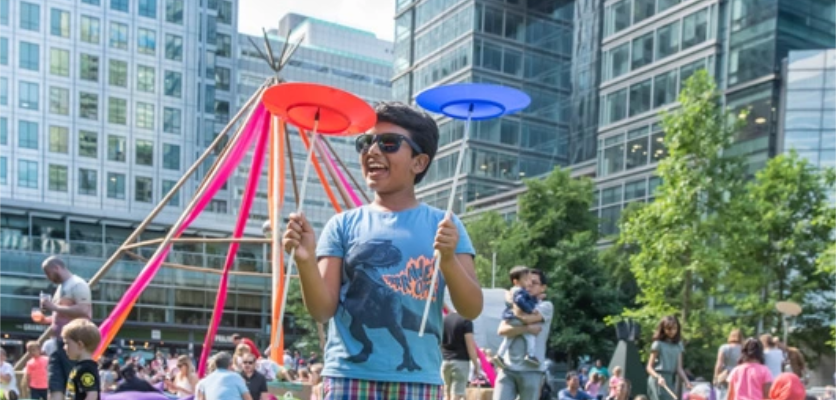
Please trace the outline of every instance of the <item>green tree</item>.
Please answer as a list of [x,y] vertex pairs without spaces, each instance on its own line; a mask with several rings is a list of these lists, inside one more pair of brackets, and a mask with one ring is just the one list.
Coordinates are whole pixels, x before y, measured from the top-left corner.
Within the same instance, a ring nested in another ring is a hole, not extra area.
[[820,273],[820,259],[826,260],[828,244],[832,243],[836,213],[827,195],[833,192],[836,175],[832,169],[819,170],[793,151],[771,159],[748,185],[745,201],[735,203],[745,211],[740,213],[746,221],[739,226],[746,234],[734,260],[736,275],[729,282],[732,303],[737,311],[749,325],[761,325],[766,330],[775,329],[781,333],[782,317],[774,310],[777,301],[792,301],[802,305],[803,312],[797,322],[798,328],[792,337],[804,344],[804,348],[810,349],[809,356],[833,351],[826,346],[834,303],[831,293],[836,282],[832,273]]
[[665,315],[678,314],[683,326],[683,336],[688,343],[686,364],[697,373],[709,376],[716,350],[716,340],[725,336],[724,315],[708,306],[711,297],[717,295],[720,279],[728,268],[723,249],[723,232],[733,226],[737,216],[730,213],[729,203],[740,197],[745,176],[741,159],[723,155],[724,151],[731,145],[743,118],[732,118],[720,105],[714,80],[703,70],[690,77],[679,97],[679,107],[672,112],[664,114],[662,120],[668,157],[660,162],[657,171],[662,181],[654,201],[634,213],[623,223],[619,245],[634,246],[634,253],[629,256],[630,266],[640,290],[635,308],[626,311],[623,316],[642,322],[644,335],[649,337],[655,324]]
[[[465,222],[468,232],[476,252],[475,265],[478,279],[483,288],[490,288],[495,279],[496,287],[504,288],[509,286],[507,279],[509,269],[517,263],[513,252],[509,252],[510,249],[505,238],[510,228],[510,224],[497,212],[491,211],[480,215],[479,217]],[[493,268],[493,253],[497,255],[496,272]]]

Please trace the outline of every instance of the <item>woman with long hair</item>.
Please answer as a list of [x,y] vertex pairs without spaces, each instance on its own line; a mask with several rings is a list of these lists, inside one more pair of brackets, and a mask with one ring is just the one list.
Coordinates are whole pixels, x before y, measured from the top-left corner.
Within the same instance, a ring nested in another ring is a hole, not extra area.
[[187,397],[195,394],[195,388],[199,380],[194,367],[189,357],[185,355],[181,355],[177,360],[176,368],[178,369],[174,373],[171,381],[166,383],[165,385],[168,390],[174,393],[179,397]]
[[740,329],[733,329],[730,333],[727,339],[727,343],[722,345],[719,349],[715,366],[714,383],[720,393],[719,400],[726,400],[728,388],[728,376],[734,367],[738,365],[739,360],[741,356],[741,344],[743,337]]
[[675,376],[679,376],[687,389],[691,389],[691,384],[683,368],[682,355],[684,348],[681,342],[681,328],[676,316],[665,316],[658,324],[654,332],[650,355],[646,368],[648,375],[648,395],[651,400],[675,400],[669,392],[675,383]]
[[772,381],[772,375],[769,369],[764,364],[764,351],[763,346],[759,340],[754,338],[749,338],[743,345],[741,351],[741,355],[738,366],[733,369],[729,376],[728,381],[729,387],[728,398],[736,400],[762,400],[769,393]]

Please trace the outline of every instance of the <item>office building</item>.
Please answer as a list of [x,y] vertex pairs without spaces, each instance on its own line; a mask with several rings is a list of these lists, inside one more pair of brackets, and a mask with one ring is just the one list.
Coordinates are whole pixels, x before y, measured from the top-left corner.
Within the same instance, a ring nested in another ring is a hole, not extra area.
[[[462,215],[470,203],[515,189],[523,179],[549,173],[555,166],[570,164],[570,105],[573,3],[564,1],[517,1],[433,0],[417,2],[402,0],[396,2],[395,58],[393,85],[393,95],[397,100],[412,102],[418,93],[433,86],[464,82],[494,83],[521,89],[532,97],[531,105],[519,114],[473,124],[466,145],[468,149],[454,211]],[[418,194],[427,203],[443,209],[447,206],[465,122],[439,116],[440,147],[432,167],[419,187]],[[594,153],[588,149],[580,152],[577,159],[583,160],[585,153]]]

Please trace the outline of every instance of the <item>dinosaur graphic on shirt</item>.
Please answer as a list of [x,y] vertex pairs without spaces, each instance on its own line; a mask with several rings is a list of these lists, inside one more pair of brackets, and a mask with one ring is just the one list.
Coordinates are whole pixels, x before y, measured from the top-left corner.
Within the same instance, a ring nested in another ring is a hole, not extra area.
[[[363,345],[359,353],[349,356],[346,360],[355,363],[366,362],[373,350],[373,344],[366,334],[366,329],[386,328],[403,349],[403,362],[397,367],[397,371],[405,370],[412,371],[423,369],[415,361],[405,335],[405,330],[418,332],[422,316],[404,306],[401,299],[404,294],[418,298],[418,286],[427,287],[427,283],[416,283],[415,281],[423,282],[430,275],[422,275],[406,269],[407,274],[388,275],[382,276],[380,270],[400,265],[403,259],[401,251],[393,245],[391,240],[375,239],[353,246],[348,252],[345,258],[345,275],[348,282],[343,308],[352,318],[349,327],[350,335]],[[425,333],[433,335],[440,340],[439,328],[428,322]]]

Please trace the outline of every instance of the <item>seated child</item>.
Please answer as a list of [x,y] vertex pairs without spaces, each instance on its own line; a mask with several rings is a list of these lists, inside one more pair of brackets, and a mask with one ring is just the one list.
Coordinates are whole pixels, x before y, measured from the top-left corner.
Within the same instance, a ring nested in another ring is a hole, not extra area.
[[[501,318],[513,326],[521,326],[526,324],[514,315],[514,308],[526,314],[532,314],[537,312],[535,308],[539,300],[529,294],[526,289],[529,281],[529,271],[527,267],[518,266],[511,269],[510,274],[510,278],[513,285],[510,290],[506,293],[506,307]],[[535,335],[528,333],[522,335],[526,342],[526,352],[525,361],[535,366],[539,366],[540,363],[534,354],[535,350]],[[504,337],[502,342],[497,352],[492,361],[501,368],[507,367],[502,359],[510,346],[512,338]]]

